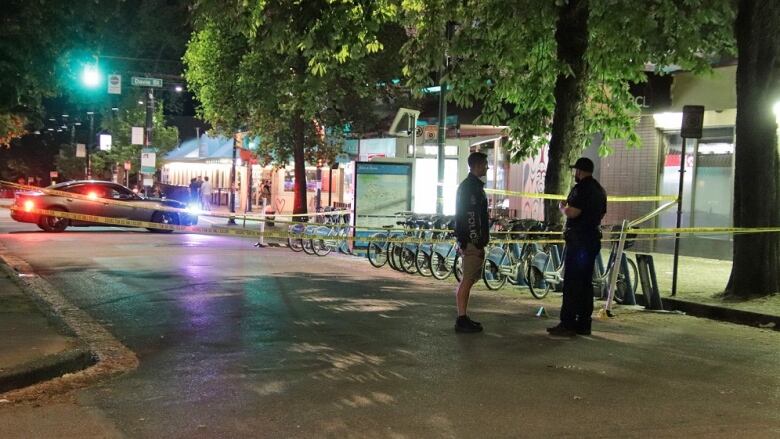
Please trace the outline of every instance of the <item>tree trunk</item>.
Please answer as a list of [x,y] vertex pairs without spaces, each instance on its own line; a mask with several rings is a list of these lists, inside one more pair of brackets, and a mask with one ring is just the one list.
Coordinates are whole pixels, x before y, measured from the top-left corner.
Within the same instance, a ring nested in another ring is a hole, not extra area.
[[[294,187],[294,201],[293,214],[307,214],[307,196],[306,175],[304,154],[305,134],[305,121],[303,120],[301,112],[297,112],[291,122],[291,126],[293,138],[294,176],[295,174]],[[308,217],[300,217],[295,220],[306,221]]]
[[[778,87],[776,66],[780,40],[777,33],[777,27],[780,22],[780,4],[775,0],[740,0],[735,28],[738,53],[738,62],[736,83],[737,100],[734,195],[733,223],[738,227],[776,227],[780,225],[780,153],[778,149],[777,122],[772,110]],[[732,273],[725,294],[739,297],[760,296],[780,292],[780,233],[757,233],[753,234],[738,234],[734,236]]]
[[[571,70],[558,75],[554,89],[555,105],[549,150],[549,159],[545,179],[545,193],[566,194],[571,186],[569,166],[577,157],[584,142],[584,136],[581,107],[585,101],[588,69],[587,62],[585,57],[588,45],[588,23],[589,11],[588,0],[570,0],[560,7],[555,36],[557,47],[557,59],[565,67]],[[559,223],[563,220],[556,200],[545,200],[545,221],[552,223]]]

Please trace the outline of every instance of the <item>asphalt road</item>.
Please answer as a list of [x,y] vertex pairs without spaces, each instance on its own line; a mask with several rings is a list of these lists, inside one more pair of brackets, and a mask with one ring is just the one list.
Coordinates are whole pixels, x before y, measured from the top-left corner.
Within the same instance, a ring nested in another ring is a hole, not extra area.
[[[14,224],[0,209],[0,250],[25,260],[69,300],[107,328],[140,358],[139,369],[61,396],[30,403],[0,405],[0,437],[80,437],[181,438],[248,437],[427,438],[450,437],[779,437],[780,425],[780,333],[683,316],[624,310],[608,322],[594,322],[594,336],[563,340],[547,337],[544,328],[556,322],[534,317],[540,303],[522,291],[489,292],[481,288],[472,295],[472,317],[483,322],[486,332],[476,335],[454,334],[453,281],[440,282],[372,268],[366,261],[345,256],[313,257],[277,248],[255,249],[246,239],[181,234],[161,235],[138,230],[98,228],[46,234],[31,225]],[[542,302],[556,316],[559,297]]]

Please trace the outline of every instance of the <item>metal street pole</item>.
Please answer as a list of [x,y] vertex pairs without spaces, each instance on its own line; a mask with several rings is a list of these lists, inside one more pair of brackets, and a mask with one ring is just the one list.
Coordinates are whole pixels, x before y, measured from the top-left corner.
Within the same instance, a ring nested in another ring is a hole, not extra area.
[[[153,119],[155,108],[155,104],[154,89],[150,87],[147,90],[147,103],[146,107],[145,124],[145,139],[144,144],[145,148],[149,148],[152,146],[153,138]],[[147,195],[147,189],[146,185],[143,185],[144,190],[144,194]]]
[[[447,84],[444,78],[446,74],[448,66],[448,55],[445,49],[439,71],[439,81],[440,91],[439,98],[438,121],[437,152],[438,158],[437,189],[436,212],[439,215],[443,214],[445,167],[446,116],[446,102]],[[446,38],[446,43],[449,43],[454,27],[454,22],[447,22],[445,34]]]
[[329,169],[329,175],[328,196],[328,206],[332,206],[332,175],[333,165],[331,165]]
[[153,88],[148,88],[147,91],[145,122],[145,140],[144,144],[146,148],[151,147],[153,140],[153,117],[155,109],[155,103],[154,92]]
[[[686,142],[686,138],[682,137],[682,145],[679,175],[679,181],[677,202],[676,223],[676,228],[681,228],[682,204],[684,184],[685,162]],[[671,295],[675,297],[677,289],[678,269],[679,247],[679,242],[680,234],[675,232],[673,267],[672,290]]]
[[443,63],[440,69],[439,76],[439,83],[440,87],[438,115],[437,160],[438,169],[437,176],[437,189],[436,212],[439,216],[443,214],[443,193],[444,187],[445,157],[446,115],[446,89],[447,85],[445,81],[441,79],[444,76],[447,62],[447,56],[445,52]]
[[[686,141],[687,138],[701,139],[702,134],[704,110],[704,106],[692,105],[684,105],[683,112],[680,135],[682,138],[678,191],[677,204],[676,227],[678,230],[681,226],[681,222],[684,184]],[[676,297],[677,287],[679,250],[679,240],[680,234],[678,231],[675,236],[673,267],[672,290],[671,295]]]
[[91,150],[95,134],[94,131],[94,112],[87,112],[90,119],[90,132],[88,142],[87,142],[85,154],[86,158],[86,179],[88,180],[92,178],[91,169]]
[[[236,176],[237,145],[237,136],[234,132],[233,140],[232,159],[231,171],[230,176],[230,196],[229,205],[230,213],[233,214],[235,213],[235,198]],[[236,223],[235,219],[232,215],[228,220],[227,225],[235,225]]]
[[[321,166],[318,162],[316,169],[316,178],[317,182],[315,210],[316,212],[320,212],[321,208],[321,199],[322,177]],[[322,218],[317,216],[316,220],[320,220]]]

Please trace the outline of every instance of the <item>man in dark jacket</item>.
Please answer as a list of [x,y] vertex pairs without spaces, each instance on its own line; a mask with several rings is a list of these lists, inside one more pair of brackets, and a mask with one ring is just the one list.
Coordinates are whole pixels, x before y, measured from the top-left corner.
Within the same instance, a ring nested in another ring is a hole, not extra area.
[[591,335],[591,315],[593,311],[593,297],[592,276],[596,258],[601,248],[600,222],[606,213],[607,197],[605,190],[592,175],[595,166],[590,159],[583,157],[570,167],[575,170],[575,185],[565,201],[560,203],[559,208],[566,217],[566,225],[564,230],[565,248],[563,299],[560,316],[560,324],[548,329],[549,334],[557,336]]
[[487,174],[488,164],[487,156],[480,152],[473,152],[468,158],[469,174],[458,187],[456,201],[455,234],[457,240],[462,261],[463,276],[456,292],[457,317],[455,325],[455,331],[465,333],[482,332],[482,325],[468,317],[467,312],[470,291],[475,282],[480,278],[484,260],[485,252],[484,248],[489,241],[489,226],[487,200],[484,190],[485,178]]

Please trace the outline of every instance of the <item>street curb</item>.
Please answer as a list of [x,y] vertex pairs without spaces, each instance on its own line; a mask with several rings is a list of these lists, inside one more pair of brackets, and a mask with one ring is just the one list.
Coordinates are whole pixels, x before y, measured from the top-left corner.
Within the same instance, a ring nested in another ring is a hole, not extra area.
[[11,401],[35,400],[41,397],[56,395],[89,385],[99,380],[130,371],[138,367],[139,362],[137,356],[85,312],[74,306],[48,282],[33,273],[32,269],[24,260],[4,254],[0,245],[0,269],[6,272],[19,288],[37,303],[39,308],[48,319],[64,332],[75,337],[82,346],[16,367],[7,373],[3,373],[0,377],[8,376],[7,383],[16,383],[10,390],[1,386],[7,382],[0,379],[0,393],[2,398]]
[[26,387],[70,373],[78,372],[95,364],[97,360],[95,356],[88,348],[75,348],[51,355],[46,356],[15,367],[11,369],[0,372],[0,394]]
[[[780,316],[776,316],[749,311],[740,310],[691,302],[670,298],[661,298],[664,310],[677,311],[681,311],[691,316],[704,318],[760,328],[780,331]],[[637,303],[641,305],[645,305],[644,294],[636,294]]]

